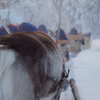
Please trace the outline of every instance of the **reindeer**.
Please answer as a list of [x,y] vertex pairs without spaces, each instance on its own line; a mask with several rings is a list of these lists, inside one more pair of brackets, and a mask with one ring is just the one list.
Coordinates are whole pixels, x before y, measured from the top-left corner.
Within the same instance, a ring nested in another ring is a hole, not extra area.
[[64,64],[62,56],[57,46],[50,37],[40,32],[17,32],[19,33],[10,34],[0,37],[0,100],[59,100],[63,79],[67,75],[64,68]]
[[90,47],[91,37],[91,33],[87,33],[89,34],[85,34],[83,35],[82,44],[82,48],[81,46],[82,50],[87,49],[91,48]]
[[69,51],[72,57],[74,54],[74,56],[81,51],[81,47],[82,43],[81,40],[82,42],[82,37],[80,33],[78,33],[78,31],[74,28],[72,28],[70,32],[67,36],[70,41]]

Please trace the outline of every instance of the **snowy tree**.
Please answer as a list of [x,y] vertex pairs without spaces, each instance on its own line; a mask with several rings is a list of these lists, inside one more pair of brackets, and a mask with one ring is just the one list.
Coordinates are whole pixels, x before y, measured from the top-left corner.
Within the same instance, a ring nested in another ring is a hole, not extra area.
[[[38,25],[42,24],[46,25],[48,29],[53,31],[54,32],[57,30],[59,25],[65,30],[66,34],[74,27],[80,32],[82,33],[86,33],[91,32],[95,37],[95,33],[97,36],[100,32],[100,28],[99,30],[100,24],[100,0],[64,0],[28,0],[0,0],[0,20],[2,23],[2,19],[6,19],[7,24],[11,23],[16,24],[18,24],[24,21],[33,23],[34,24],[38,26]],[[61,16],[60,18],[60,13],[58,12],[61,12]],[[58,4],[58,8],[57,6]],[[62,21],[59,21],[60,20]]]

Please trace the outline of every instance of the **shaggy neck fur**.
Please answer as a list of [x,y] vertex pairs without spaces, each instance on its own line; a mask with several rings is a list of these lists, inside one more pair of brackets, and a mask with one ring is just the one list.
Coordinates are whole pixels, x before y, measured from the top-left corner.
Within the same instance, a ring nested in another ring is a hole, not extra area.
[[[62,58],[60,52],[57,47],[55,43],[47,36],[38,32],[36,33],[25,32],[23,33],[19,33],[8,35],[9,36],[0,37],[0,46],[1,44],[0,51],[0,93],[3,95],[0,95],[0,100],[40,100],[40,98],[44,98],[44,97],[48,98],[49,95],[56,93],[57,84],[59,83],[63,70],[63,63]],[[54,89],[51,89],[53,88],[54,86]],[[4,44],[4,48],[3,46]]]
[[14,52],[10,50],[6,50],[5,48],[5,50],[1,49],[0,52],[0,78],[4,77],[3,76],[3,72],[12,65],[15,61],[15,56]]

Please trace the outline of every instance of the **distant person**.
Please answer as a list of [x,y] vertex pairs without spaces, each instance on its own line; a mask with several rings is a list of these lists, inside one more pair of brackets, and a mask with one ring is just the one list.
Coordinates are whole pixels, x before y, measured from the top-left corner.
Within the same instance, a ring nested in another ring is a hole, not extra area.
[[91,33],[87,33],[89,34],[85,34],[84,36],[87,36],[89,39],[91,37]]
[[[10,33],[14,33],[18,31],[17,28],[18,27],[12,24],[8,24],[10,25],[7,25],[7,27]],[[0,36],[3,36],[9,34],[3,25],[2,27],[1,25],[0,30]]]
[[77,35],[78,31],[74,28],[72,28],[69,33],[69,34],[76,35]]
[[85,45],[85,41],[83,37],[81,41],[82,45]]
[[13,33],[19,32],[18,31],[17,25],[10,24],[6,26],[8,27],[10,32]]
[[8,33],[4,27],[2,25],[0,28],[0,36],[3,36],[8,34]]
[[[68,61],[69,59],[69,53],[67,45],[64,43],[62,44],[61,45],[62,51],[65,58],[65,61]],[[63,29],[62,28],[60,29],[59,40],[68,40],[68,39]]]
[[88,37],[91,37],[92,33],[88,33]]
[[[63,29],[60,29],[59,41],[60,40],[68,40],[68,39]],[[64,46],[66,44],[61,44],[61,46]]]
[[20,32],[33,32],[37,31],[37,27],[33,25],[32,24],[27,22],[23,22],[23,23],[19,25],[18,30]]
[[[76,28],[72,28],[69,33],[68,36],[69,41],[70,39],[69,53],[70,51],[71,56],[75,56],[77,54],[81,51],[81,44],[83,44],[84,44],[84,41],[81,36],[78,32]],[[82,43],[82,42],[83,42],[83,43]]]
[[67,38],[65,33],[63,29],[60,29],[60,34],[59,39],[62,40],[68,40],[68,38]]
[[45,25],[44,24],[40,24],[42,25],[39,25],[38,29],[42,32],[46,33],[47,35],[48,33],[48,31]]

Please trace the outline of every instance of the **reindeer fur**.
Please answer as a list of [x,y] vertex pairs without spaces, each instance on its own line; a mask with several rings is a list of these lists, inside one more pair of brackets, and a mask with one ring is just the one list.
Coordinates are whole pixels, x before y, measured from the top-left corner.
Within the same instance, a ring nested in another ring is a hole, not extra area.
[[18,32],[20,33],[11,34],[1,37],[0,38],[0,100],[52,100],[52,97],[56,94],[57,90],[57,85],[61,78],[63,70],[63,62],[62,57],[58,48],[54,42],[46,35],[40,32]]

